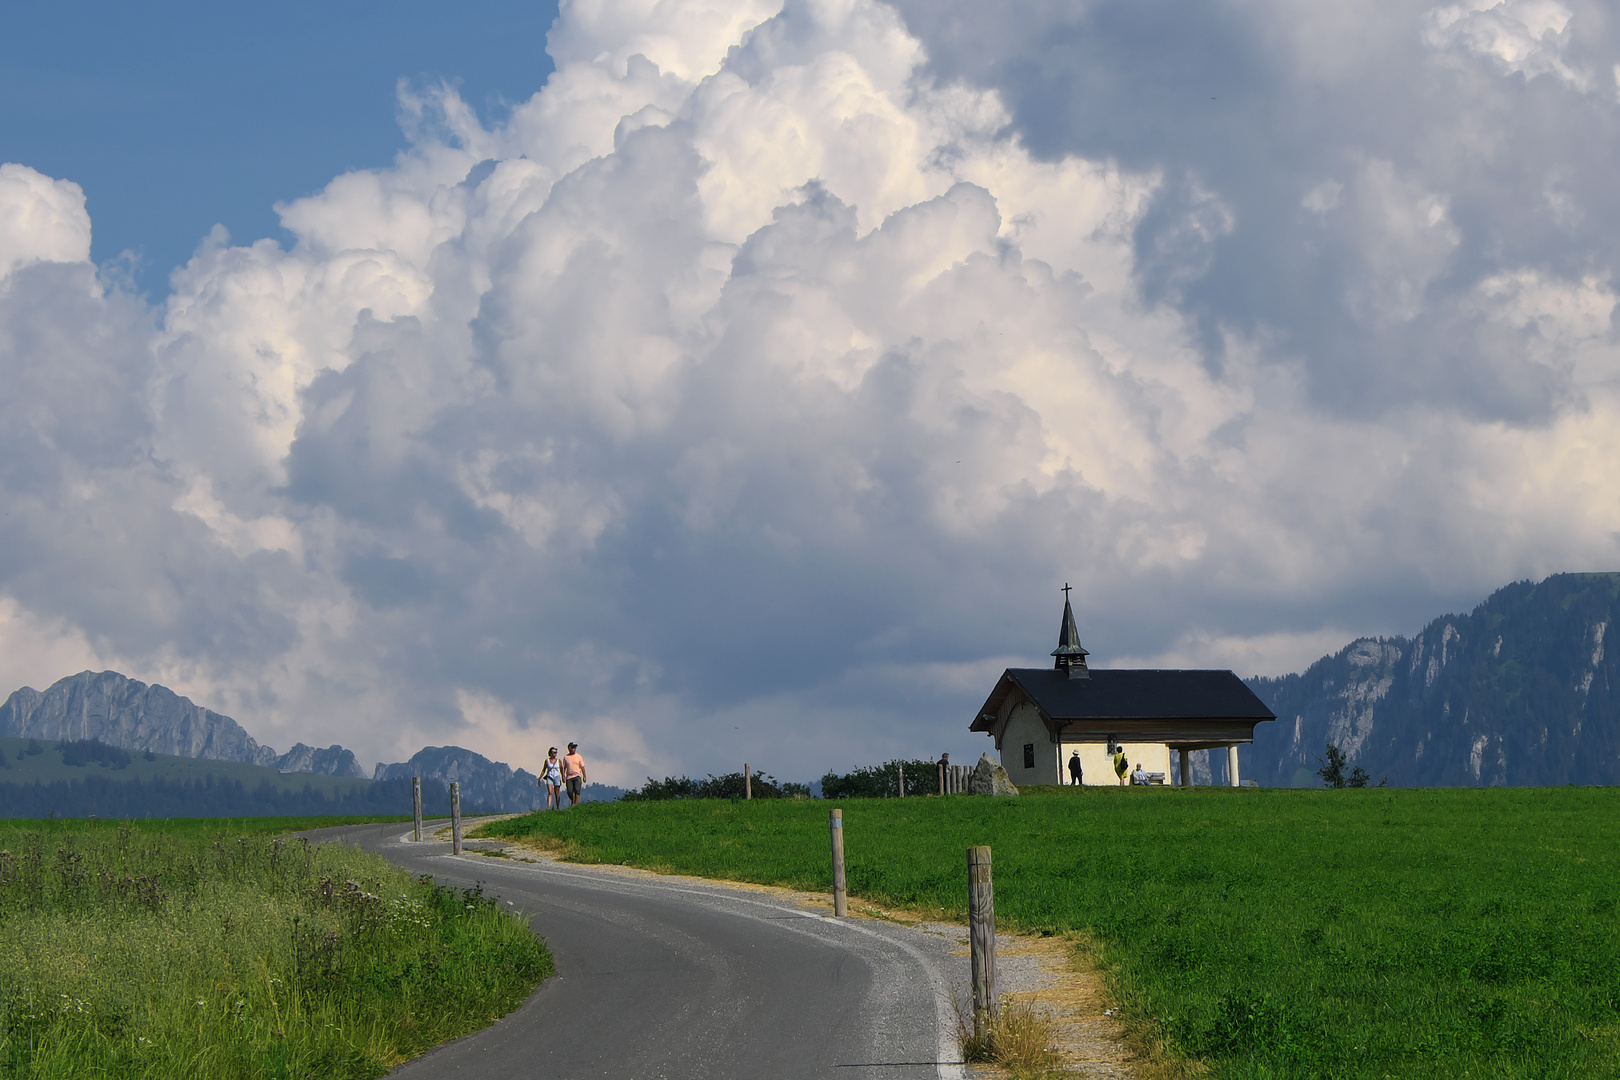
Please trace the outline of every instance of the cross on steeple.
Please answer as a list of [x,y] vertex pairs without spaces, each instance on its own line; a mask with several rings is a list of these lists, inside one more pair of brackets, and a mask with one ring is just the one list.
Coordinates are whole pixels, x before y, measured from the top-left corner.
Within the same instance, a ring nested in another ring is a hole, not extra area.
[[1071,586],[1066,582],[1061,591],[1065,592],[1065,602],[1068,603],[1069,599],[1068,595],[1071,590]]

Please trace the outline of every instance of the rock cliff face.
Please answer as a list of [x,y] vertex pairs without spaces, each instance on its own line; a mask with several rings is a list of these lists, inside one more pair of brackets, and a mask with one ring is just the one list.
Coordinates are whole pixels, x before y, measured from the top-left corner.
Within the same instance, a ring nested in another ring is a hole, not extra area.
[[256,742],[235,720],[197,705],[160,685],[149,685],[114,672],[84,672],[59,680],[42,693],[26,686],[16,691],[0,707],[0,736],[35,738],[45,741],[96,739],[108,745],[132,751],[278,767],[282,772],[309,772],[364,779],[364,773],[351,752],[337,745],[321,750],[298,744],[284,756]]
[[1539,583],[1522,582],[1500,589],[1470,614],[1439,617],[1413,638],[1361,639],[1296,675],[1247,681],[1279,718],[1257,728],[1254,749],[1244,753],[1244,774],[1268,785],[1314,785],[1320,783],[1313,774],[1326,742],[1338,744],[1350,762],[1397,786],[1620,784],[1620,650],[1604,644],[1620,611],[1620,574],[1560,574]]
[[282,773],[310,773],[348,778],[365,779],[366,775],[352,751],[335,744],[325,749],[311,747],[300,742],[276,760],[276,766]]
[[378,764],[373,775],[373,780],[404,779],[416,776],[445,783],[456,781],[460,783],[460,796],[464,807],[503,811],[525,811],[544,807],[544,796],[538,786],[538,776],[521,769],[514,771],[505,763],[495,762],[477,753],[456,746],[424,747],[406,763]]
[[42,693],[26,687],[14,692],[0,708],[0,735],[55,740],[95,739],[128,750],[269,766],[277,763],[276,751],[258,744],[236,721],[195,704],[160,685],[149,685],[114,672],[84,672],[59,680]]

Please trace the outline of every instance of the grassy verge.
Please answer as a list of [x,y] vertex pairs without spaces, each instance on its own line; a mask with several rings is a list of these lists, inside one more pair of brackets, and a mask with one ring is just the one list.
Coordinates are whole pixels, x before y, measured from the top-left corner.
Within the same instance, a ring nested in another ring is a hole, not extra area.
[[413,1054],[483,1026],[518,1005],[550,970],[550,956],[523,923],[477,892],[458,892],[412,878],[378,857],[336,845],[313,845],[274,834],[342,822],[326,818],[132,822],[0,822],[0,1077],[80,1077],[340,1078],[377,1076]]
[[1091,942],[1137,1041],[1159,1049],[1162,1063],[1197,1059],[1219,1077],[1580,1077],[1620,1075],[1620,791],[1605,789],[1371,790],[1036,789],[1017,799],[940,799],[604,804],[492,823],[485,833],[551,843],[570,857],[811,889],[829,888],[827,808],[843,807],[850,891],[879,903],[965,920],[965,847],[993,845],[998,919],[1024,931],[1082,934]]

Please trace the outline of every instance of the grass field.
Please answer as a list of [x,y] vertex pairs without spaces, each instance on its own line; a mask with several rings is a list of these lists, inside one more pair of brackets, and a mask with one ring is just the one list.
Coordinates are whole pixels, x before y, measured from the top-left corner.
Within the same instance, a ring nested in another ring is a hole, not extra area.
[[277,818],[138,822],[0,821],[0,1077],[321,1078],[373,1077],[422,1050],[483,1026],[513,1008],[550,970],[550,956],[522,922],[480,895],[435,887],[354,848],[308,844],[273,834],[340,822]]
[[965,848],[992,844],[998,921],[1024,931],[1076,934],[1098,955],[1134,1038],[1161,1051],[1161,1065],[1200,1061],[1216,1077],[1595,1077],[1620,1075],[1620,791],[1608,789],[1284,790],[1036,789],[1014,800],[966,797],[844,801],[668,802],[593,805],[490,824],[483,833],[553,842],[571,857],[816,890],[830,888],[827,810],[843,808],[850,892],[882,904],[965,920]]

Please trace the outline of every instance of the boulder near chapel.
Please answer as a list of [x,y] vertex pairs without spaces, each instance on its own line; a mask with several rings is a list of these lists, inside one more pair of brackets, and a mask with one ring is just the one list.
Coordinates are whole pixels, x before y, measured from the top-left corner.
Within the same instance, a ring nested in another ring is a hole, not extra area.
[[[969,729],[990,735],[1013,784],[1057,785],[1069,783],[1068,761],[1078,751],[1085,785],[1117,785],[1112,759],[1113,747],[1121,746],[1132,769],[1138,764],[1162,782],[1192,783],[1187,754],[1196,750],[1226,749],[1230,784],[1239,785],[1238,745],[1252,743],[1255,724],[1277,718],[1231,670],[1089,669],[1065,588],[1063,619],[1053,668],[1006,668]],[[1178,777],[1172,777],[1172,751],[1178,755]]]

